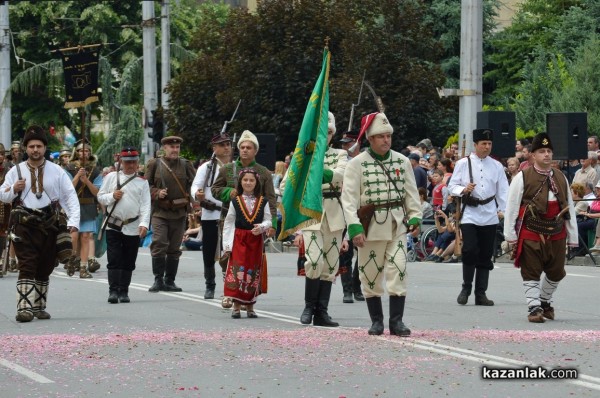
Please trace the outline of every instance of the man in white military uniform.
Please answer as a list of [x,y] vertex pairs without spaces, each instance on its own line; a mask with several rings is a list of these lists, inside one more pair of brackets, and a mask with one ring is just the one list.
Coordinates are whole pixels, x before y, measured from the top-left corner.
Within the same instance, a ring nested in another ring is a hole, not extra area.
[[128,289],[131,282],[132,274],[135,269],[140,240],[146,236],[150,224],[151,203],[150,190],[148,181],[137,175],[139,156],[138,151],[132,147],[124,147],[121,152],[120,160],[122,165],[121,170],[111,173],[106,176],[98,193],[98,201],[107,208],[108,216],[105,227],[106,231],[109,293],[108,302],[112,304],[119,303],[129,303]]
[[[323,210],[321,222],[306,228],[302,231],[297,233],[294,244],[298,246],[304,244],[306,252],[305,273],[305,307],[300,318],[301,324],[308,324],[312,322],[315,326],[338,327],[338,323],[333,321],[327,312],[333,283],[339,268],[339,254],[345,226],[345,222],[340,198],[344,173],[346,167],[348,155],[345,150],[330,148],[325,152],[322,190],[323,194]],[[334,115],[329,111],[328,118],[328,146],[336,131]],[[287,173],[280,185],[280,190],[283,195],[287,178]]]
[[500,163],[489,156],[492,147],[493,131],[488,129],[477,129],[473,131],[474,151],[469,156],[461,159],[457,162],[451,179],[448,188],[452,196],[462,197],[460,228],[462,235],[463,284],[457,300],[460,305],[466,305],[472,289],[473,279],[475,279],[475,305],[493,306],[494,302],[487,298],[486,291],[488,287],[489,273],[494,267],[492,261],[495,238],[499,220],[505,210],[508,193],[508,181],[503,167]]
[[[391,335],[410,336],[410,331],[402,321],[405,306],[407,273],[406,262],[406,243],[407,225],[413,228],[419,226],[422,216],[421,207],[414,174],[411,168],[409,159],[400,153],[391,150],[391,138],[393,129],[384,113],[372,113],[362,118],[359,140],[365,132],[370,145],[369,149],[361,153],[349,162],[345,172],[342,199],[349,235],[358,250],[358,260],[362,290],[366,299],[372,325],[368,332],[371,335],[381,335],[384,330],[381,296],[384,294],[383,281],[385,277],[387,291],[390,297],[390,313],[389,326]],[[368,218],[368,233],[364,228],[357,214],[360,208],[367,205],[374,211]]]
[[191,187],[191,193],[194,198],[199,201],[202,208],[201,223],[203,244],[202,245],[204,269],[205,287],[204,299],[213,299],[216,285],[215,279],[216,275],[215,270],[215,263],[216,253],[220,254],[219,239],[219,230],[218,226],[221,214],[222,202],[214,197],[211,191],[211,187],[218,176],[221,166],[231,161],[232,141],[228,134],[223,133],[212,137],[211,141],[213,152],[213,157],[199,167]]

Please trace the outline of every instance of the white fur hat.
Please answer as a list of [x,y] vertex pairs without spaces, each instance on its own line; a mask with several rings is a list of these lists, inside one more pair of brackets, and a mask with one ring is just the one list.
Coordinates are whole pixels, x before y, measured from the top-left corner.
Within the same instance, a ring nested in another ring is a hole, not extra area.
[[257,151],[259,150],[259,143],[257,138],[253,133],[248,130],[244,130],[237,142],[237,146],[239,150],[242,142],[248,141],[252,142],[255,146]]
[[389,121],[384,113],[377,113],[368,127],[366,133],[367,138],[375,135],[386,134],[388,133],[391,134],[393,133],[393,128],[389,122]]
[[332,112],[328,112],[328,132],[329,130],[333,131],[333,134],[337,133],[336,132],[336,127],[334,114]]

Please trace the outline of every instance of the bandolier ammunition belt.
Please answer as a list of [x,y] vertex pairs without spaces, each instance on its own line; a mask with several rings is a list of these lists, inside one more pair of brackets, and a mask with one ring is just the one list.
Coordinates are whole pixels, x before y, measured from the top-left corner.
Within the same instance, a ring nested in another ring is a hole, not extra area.
[[495,199],[495,195],[492,196],[486,199],[481,199],[473,197],[470,195],[463,195],[462,199],[462,203],[469,206],[476,207],[480,205],[484,205],[490,202]]

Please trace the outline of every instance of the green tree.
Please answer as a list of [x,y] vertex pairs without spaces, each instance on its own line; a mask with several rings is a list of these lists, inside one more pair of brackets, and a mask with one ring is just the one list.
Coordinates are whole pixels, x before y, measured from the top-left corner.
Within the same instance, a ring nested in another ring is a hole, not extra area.
[[[262,133],[276,133],[279,157],[293,149],[311,89],[320,67],[320,60],[325,37],[331,37],[329,46],[332,53],[330,109],[336,114],[338,131],[344,131],[348,122],[350,104],[356,101],[363,73],[382,99],[397,134],[394,142],[397,147],[415,142],[424,137],[445,137],[448,131],[446,123],[450,105],[440,102],[434,87],[444,84],[445,77],[439,66],[441,49],[425,19],[425,5],[417,1],[398,2],[393,0],[353,2],[328,0],[310,1],[269,0],[260,2],[256,14],[251,14],[239,9],[231,10],[228,18],[215,19],[207,26],[223,28],[221,33],[199,31],[195,42],[199,57],[186,65],[183,71],[169,86],[170,104],[168,119],[172,132],[182,135],[197,153],[207,154],[207,143],[213,133],[220,131],[223,121],[229,118],[239,99],[243,99],[237,119],[230,127],[234,133],[246,129]],[[358,127],[360,114],[376,110],[371,94],[364,90],[353,126]]]
[[[51,122],[59,131],[64,125],[76,133],[80,132],[81,121],[77,115],[64,109],[64,91],[61,62],[51,50],[83,44],[107,43],[101,51],[100,68],[100,85],[102,89],[102,100],[85,108],[88,115],[92,114],[97,118],[108,117],[112,129],[105,134],[120,134],[125,136],[110,138],[106,152],[112,152],[113,146],[123,143],[138,146],[143,132],[139,126],[141,103],[141,64],[142,45],[141,2],[115,2],[84,0],[79,1],[13,2],[9,5],[10,21],[15,43],[14,53],[18,56],[11,66],[13,77],[12,111],[13,115],[13,131],[20,132],[28,125],[34,123],[47,127]],[[198,27],[198,19],[191,0],[183,0],[179,6],[172,2],[171,26],[173,65],[177,69],[186,52],[181,48],[189,46],[193,30]],[[160,4],[156,2],[157,16],[160,16]],[[159,23],[156,36],[161,35]],[[90,118],[85,125],[90,126]]]
[[558,1],[536,0],[524,0],[517,12],[510,26],[496,34],[491,43],[493,47],[492,52],[489,58],[491,63],[485,75],[486,80],[491,84],[494,90],[491,102],[502,103],[507,98],[511,98],[515,95],[517,86],[523,81],[522,71],[527,61],[532,61],[535,54],[535,48],[541,48],[552,52],[556,34],[555,29],[561,22],[563,17],[571,7],[583,5],[584,1],[580,0],[564,0]]
[[567,63],[562,56],[549,53],[540,48],[536,51],[536,56],[533,61],[526,64],[523,71],[523,81],[520,85],[512,107],[516,114],[517,126],[525,130],[534,130],[539,132],[545,130],[545,121],[546,113],[559,111],[552,108],[553,97],[555,93],[574,84],[569,72]]

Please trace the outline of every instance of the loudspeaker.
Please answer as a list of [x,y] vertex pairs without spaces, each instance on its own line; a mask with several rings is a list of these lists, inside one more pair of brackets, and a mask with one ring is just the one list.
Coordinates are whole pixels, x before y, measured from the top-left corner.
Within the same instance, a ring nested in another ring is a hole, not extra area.
[[516,119],[515,112],[495,111],[477,112],[477,129],[490,129],[494,131],[491,155],[497,158],[506,158],[515,156],[515,148],[516,138],[515,134],[516,128]]
[[546,131],[549,136],[553,146],[553,159],[568,160],[583,159],[588,157],[587,142],[588,134],[587,117],[587,113],[548,113],[546,116]]
[[275,134],[255,134],[258,140],[259,144],[259,151],[256,156],[256,162],[264,166],[269,170],[274,171],[275,167],[276,159],[276,143]]

